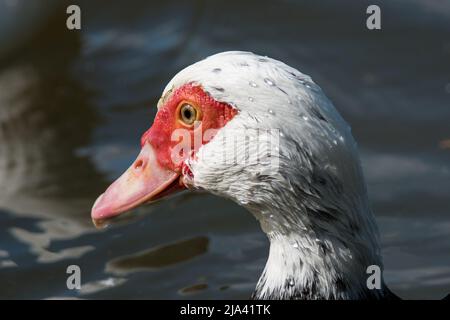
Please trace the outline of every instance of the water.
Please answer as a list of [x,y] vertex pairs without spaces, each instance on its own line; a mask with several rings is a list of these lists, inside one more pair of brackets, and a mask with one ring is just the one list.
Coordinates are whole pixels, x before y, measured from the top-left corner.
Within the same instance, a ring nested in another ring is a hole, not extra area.
[[[369,32],[363,23],[367,1],[325,1],[241,2],[219,1],[171,2],[119,1],[105,5],[81,2],[83,17],[81,32],[64,30],[65,14],[53,18],[45,30],[28,40],[28,44],[0,63],[0,298],[248,298],[264,266],[268,252],[268,243],[254,218],[243,209],[229,201],[205,194],[187,194],[153,206],[140,208],[109,229],[98,231],[92,226],[89,213],[96,196],[133,161],[138,152],[140,135],[152,124],[157,102],[165,85],[178,70],[213,53],[226,50],[248,50],[279,59],[312,76],[351,125],[359,147],[373,207],[380,227],[386,280],[393,291],[405,298],[440,298],[450,292],[450,143],[450,96],[448,88],[450,69],[450,4],[442,1],[406,1],[382,2],[382,31]],[[78,292],[66,289],[66,267],[74,263],[81,267],[83,289]]]

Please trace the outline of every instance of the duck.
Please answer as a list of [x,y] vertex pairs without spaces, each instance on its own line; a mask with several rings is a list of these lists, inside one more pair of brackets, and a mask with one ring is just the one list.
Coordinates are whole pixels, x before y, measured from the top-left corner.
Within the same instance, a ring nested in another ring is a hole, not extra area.
[[[210,56],[183,69],[167,84],[157,105],[157,112],[152,125],[142,136],[140,153],[130,167],[97,198],[91,212],[91,218],[98,227],[104,225],[112,219],[141,205],[154,202],[186,190],[201,190],[229,199],[246,208],[259,222],[270,243],[267,262],[252,295],[252,299],[329,299],[334,300],[399,299],[386,285],[382,274],[383,268],[378,229],[371,207],[356,144],[349,126],[318,85],[308,76],[278,60],[244,51],[227,51]],[[380,269],[379,284],[374,288],[368,285],[368,269],[371,265]]]

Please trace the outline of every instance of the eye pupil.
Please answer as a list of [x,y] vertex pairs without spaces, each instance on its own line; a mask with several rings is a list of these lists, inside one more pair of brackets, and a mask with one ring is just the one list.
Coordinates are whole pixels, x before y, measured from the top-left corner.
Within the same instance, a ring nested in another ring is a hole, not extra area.
[[189,109],[185,108],[183,112],[184,113],[184,117],[187,119],[190,119],[192,115],[191,111]]
[[181,120],[184,124],[188,125],[192,125],[196,119],[197,117],[197,111],[191,104],[187,103],[186,103],[181,106],[180,115]]

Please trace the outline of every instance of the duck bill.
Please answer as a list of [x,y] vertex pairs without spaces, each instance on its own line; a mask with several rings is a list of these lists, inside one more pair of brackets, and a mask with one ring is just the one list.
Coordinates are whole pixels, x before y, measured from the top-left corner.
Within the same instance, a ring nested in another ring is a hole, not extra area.
[[104,226],[106,221],[123,213],[139,206],[139,205],[159,199],[181,188],[178,181],[179,174],[163,167],[158,163],[154,149],[149,143],[146,142],[137,158],[122,176],[117,179],[103,194],[99,196],[94,205],[91,212],[91,217],[95,226],[99,227]]

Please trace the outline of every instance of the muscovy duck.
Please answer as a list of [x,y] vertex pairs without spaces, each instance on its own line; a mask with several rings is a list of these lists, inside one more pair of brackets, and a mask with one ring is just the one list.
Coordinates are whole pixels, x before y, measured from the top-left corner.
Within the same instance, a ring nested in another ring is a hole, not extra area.
[[397,297],[386,287],[381,275],[381,286],[377,289],[369,289],[367,285],[367,267],[373,265],[383,268],[380,253],[377,227],[369,203],[356,145],[349,127],[322,91],[310,77],[279,61],[247,52],[231,51],[213,55],[182,70],[167,85],[158,104],[158,110],[153,125],[141,138],[142,150],[130,168],[101,195],[94,204],[91,215],[94,223],[99,223],[145,203],[151,202],[183,189],[200,189],[231,199],[244,207],[256,217],[270,241],[270,251],[267,263],[252,297],[256,299],[392,299]]

